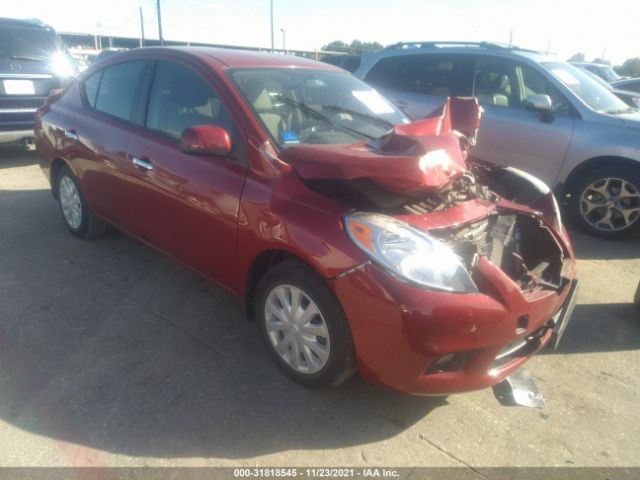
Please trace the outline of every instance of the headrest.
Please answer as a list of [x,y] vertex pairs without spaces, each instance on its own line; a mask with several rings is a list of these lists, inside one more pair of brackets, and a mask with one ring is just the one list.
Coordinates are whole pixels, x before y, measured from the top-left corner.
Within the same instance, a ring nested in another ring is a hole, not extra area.
[[257,78],[250,78],[245,85],[245,93],[249,101],[257,111],[264,111],[272,109],[272,104],[270,96],[266,88],[261,80]]

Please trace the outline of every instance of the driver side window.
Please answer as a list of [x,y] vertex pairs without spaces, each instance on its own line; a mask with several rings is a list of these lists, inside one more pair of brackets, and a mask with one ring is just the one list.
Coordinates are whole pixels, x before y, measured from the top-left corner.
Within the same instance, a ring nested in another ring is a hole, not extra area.
[[193,126],[206,124],[219,126],[231,133],[231,122],[230,117],[217,95],[213,91],[209,85],[199,74],[184,66],[173,62],[159,61],[157,65],[150,96],[146,122],[147,128],[163,133],[174,138],[179,139],[185,129]]
[[569,114],[570,110],[569,104],[565,98],[551,82],[540,73],[526,65],[520,65],[519,68],[521,74],[523,86],[523,102],[528,97],[532,95],[549,95],[552,101],[552,110],[554,113]]

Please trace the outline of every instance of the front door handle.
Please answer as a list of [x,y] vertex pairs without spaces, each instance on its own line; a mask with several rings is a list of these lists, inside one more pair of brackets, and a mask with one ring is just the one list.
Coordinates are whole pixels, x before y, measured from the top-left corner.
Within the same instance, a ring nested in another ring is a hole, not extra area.
[[154,169],[153,165],[149,160],[143,159],[136,157],[132,157],[132,160],[133,164],[143,169],[150,171]]
[[79,136],[75,130],[76,129],[71,129],[67,130],[64,130],[64,134],[66,138],[73,140],[78,140],[79,138]]
[[408,107],[408,103],[404,101],[400,100],[398,100],[393,103],[399,108],[402,109],[404,109]]

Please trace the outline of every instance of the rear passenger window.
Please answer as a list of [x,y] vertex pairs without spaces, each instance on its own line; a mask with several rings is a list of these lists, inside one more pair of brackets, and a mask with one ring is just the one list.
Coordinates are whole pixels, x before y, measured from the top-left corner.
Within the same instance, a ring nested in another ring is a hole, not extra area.
[[[142,61],[131,61],[118,64],[108,67],[103,70],[96,97],[95,104],[92,105],[87,86],[87,81],[85,81],[85,90],[87,94],[87,100],[95,109],[105,113],[128,121],[130,120],[135,97],[136,90],[144,62]],[[88,80],[92,80],[91,76]]]
[[471,96],[473,69],[473,62],[468,56],[462,55],[432,54],[414,54],[394,56],[381,59],[369,72],[365,78],[367,82],[377,87],[428,95],[445,97],[450,96]]
[[160,61],[157,65],[149,102],[146,124],[148,128],[161,132],[175,138],[180,138],[184,130],[192,126],[209,124],[219,126],[231,132],[231,120],[226,110],[207,82],[198,74],[189,68],[172,62]]

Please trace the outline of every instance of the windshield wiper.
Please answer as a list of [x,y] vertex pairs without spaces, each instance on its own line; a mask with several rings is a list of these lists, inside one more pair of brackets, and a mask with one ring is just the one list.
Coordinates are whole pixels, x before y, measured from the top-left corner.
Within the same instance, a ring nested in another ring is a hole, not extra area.
[[335,122],[325,115],[303,103],[282,95],[274,95],[275,98],[287,104],[294,106],[302,111],[314,116],[331,126],[367,138],[371,140],[375,139],[375,138],[360,131]]
[[14,60],[19,60],[38,61],[42,61],[49,60],[47,59],[49,58],[40,56],[22,55],[12,55],[10,58]]
[[370,120],[374,122],[384,126],[390,129],[394,127],[394,124],[391,122],[379,117],[347,108],[342,107],[335,105],[322,105],[323,110],[328,110],[347,113],[353,115]]

